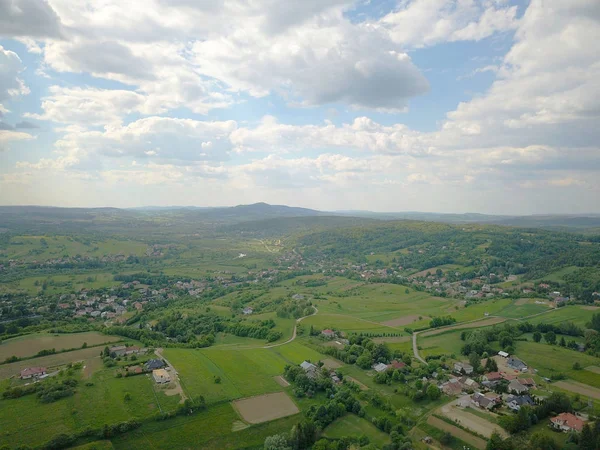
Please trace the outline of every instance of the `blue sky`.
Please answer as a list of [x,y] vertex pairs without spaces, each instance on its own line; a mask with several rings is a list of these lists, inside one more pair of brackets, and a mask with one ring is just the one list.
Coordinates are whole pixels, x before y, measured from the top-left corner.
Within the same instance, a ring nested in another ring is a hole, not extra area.
[[595,1],[424,0],[364,1],[341,0],[194,2],[183,0],[119,1],[80,1],[76,9],[68,0],[15,0],[0,5],[0,204],[36,204],[66,206],[229,205],[262,201],[326,209],[404,210],[525,214],[600,212],[600,148],[600,48],[591,44],[600,38],[600,5]]

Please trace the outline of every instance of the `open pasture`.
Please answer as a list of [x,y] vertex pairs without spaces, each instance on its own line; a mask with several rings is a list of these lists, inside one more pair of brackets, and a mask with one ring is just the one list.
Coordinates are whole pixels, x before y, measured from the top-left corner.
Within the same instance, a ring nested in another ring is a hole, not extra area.
[[584,306],[576,305],[569,305],[560,308],[554,309],[547,313],[526,320],[529,322],[535,324],[539,323],[556,324],[563,322],[572,322],[579,326],[585,327],[590,320],[591,316],[593,313]]
[[590,355],[555,345],[553,346],[541,343],[517,341],[515,354],[530,366],[539,370],[539,375],[552,378],[553,375],[562,374],[576,381],[598,388],[600,388],[600,377],[596,374],[590,371],[584,370],[574,370],[573,365],[576,361],[583,367],[591,366],[600,364],[600,359]]
[[326,428],[323,435],[328,438],[337,439],[344,437],[353,437],[358,438],[365,434],[369,439],[370,443],[374,443],[377,447],[381,447],[389,442],[389,435],[375,427],[370,421],[352,414],[348,414],[335,421]]
[[253,424],[265,422],[293,415],[299,413],[299,409],[291,399],[285,392],[277,392],[239,400],[233,402],[234,407],[246,422]]
[[57,352],[64,349],[79,348],[86,342],[88,347],[122,340],[122,337],[111,336],[96,332],[86,332],[84,333],[60,334],[40,333],[32,334],[11,339],[4,341],[0,344],[0,362],[11,356],[16,356],[20,358],[33,356],[42,350],[55,348]]
[[68,291],[73,290],[77,291],[83,288],[89,288],[96,289],[115,286],[121,283],[114,280],[113,273],[103,272],[87,272],[83,274],[55,275],[26,277],[15,281],[5,283],[0,286],[0,291],[12,291],[25,292],[29,294],[36,294],[42,291],[44,285],[46,285],[45,294],[59,294]]
[[342,331],[348,334],[361,333],[402,333],[402,329],[381,325],[377,323],[343,314],[337,314],[323,313],[319,310],[318,314],[305,318],[302,323],[305,328],[312,326],[319,330],[330,328]]
[[245,449],[255,449],[262,448],[266,437],[278,433],[289,432],[293,425],[301,419],[297,415],[255,425],[233,432],[235,423],[239,421],[239,417],[230,403],[225,403],[211,407],[206,411],[190,416],[179,416],[168,421],[148,422],[138,429],[111,439],[116,450],[148,450],[150,442],[155,449],[162,449],[187,450],[192,449],[215,450],[244,448]]
[[384,325],[395,327],[401,327],[413,324],[415,322],[421,321],[426,320],[424,321],[430,320],[430,317],[425,316],[413,315],[406,315],[408,316],[403,316],[396,319],[389,320],[381,323]]

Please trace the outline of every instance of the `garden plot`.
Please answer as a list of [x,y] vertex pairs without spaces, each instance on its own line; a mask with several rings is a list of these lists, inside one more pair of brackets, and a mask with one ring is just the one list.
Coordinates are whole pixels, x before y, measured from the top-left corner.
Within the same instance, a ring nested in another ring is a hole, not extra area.
[[299,409],[285,392],[274,393],[262,395],[234,401],[233,405],[243,419],[248,423],[255,424],[269,421],[299,413]]

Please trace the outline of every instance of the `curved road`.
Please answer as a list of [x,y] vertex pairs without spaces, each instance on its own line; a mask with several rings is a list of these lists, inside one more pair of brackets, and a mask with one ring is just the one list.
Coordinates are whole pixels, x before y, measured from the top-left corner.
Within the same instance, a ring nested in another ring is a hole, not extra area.
[[306,318],[317,314],[318,313],[318,309],[316,306],[312,305],[313,309],[314,307],[314,312],[311,314],[297,319],[294,328],[292,336],[290,339],[282,343],[267,345],[262,348],[271,348],[287,344],[291,342],[296,339],[297,333],[297,326],[302,320]]

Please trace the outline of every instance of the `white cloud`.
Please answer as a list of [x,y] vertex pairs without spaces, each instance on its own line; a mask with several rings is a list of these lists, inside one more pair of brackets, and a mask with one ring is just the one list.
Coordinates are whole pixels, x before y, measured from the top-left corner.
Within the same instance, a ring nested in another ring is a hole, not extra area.
[[19,76],[19,75],[24,69],[22,62],[18,55],[14,51],[6,50],[0,44],[0,111],[6,112],[8,110],[1,103],[13,97],[29,94],[30,90]]
[[392,39],[405,47],[423,47],[437,44],[441,42],[452,41],[481,40],[496,33],[514,29],[517,23],[516,16],[517,6],[506,6],[499,2],[487,0],[402,0],[398,10],[386,15],[374,25],[382,28],[387,31]]
[[4,0],[0,2],[0,36],[5,37],[20,37],[25,36],[38,38],[49,37],[61,37],[61,25],[59,17],[46,0]]

